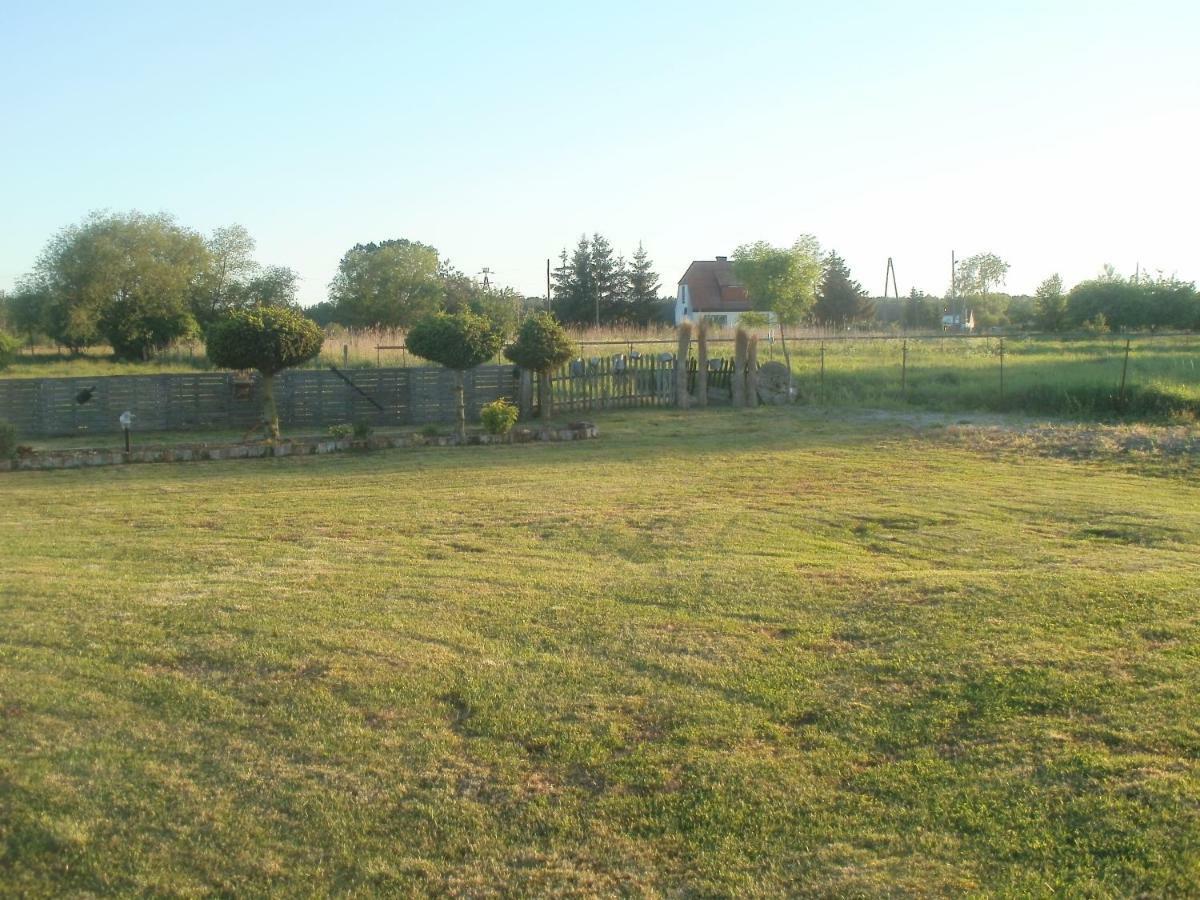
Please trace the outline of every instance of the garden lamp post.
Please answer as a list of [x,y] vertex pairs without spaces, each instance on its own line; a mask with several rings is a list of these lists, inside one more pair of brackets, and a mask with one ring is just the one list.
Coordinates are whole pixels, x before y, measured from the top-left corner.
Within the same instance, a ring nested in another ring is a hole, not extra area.
[[122,413],[119,417],[119,422],[123,430],[125,450],[126,454],[130,452],[130,429],[132,424],[133,414],[127,410]]

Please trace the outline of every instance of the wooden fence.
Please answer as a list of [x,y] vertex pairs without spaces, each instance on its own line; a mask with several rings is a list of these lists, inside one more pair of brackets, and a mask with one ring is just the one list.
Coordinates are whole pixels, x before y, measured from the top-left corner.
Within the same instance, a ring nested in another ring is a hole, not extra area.
[[[643,355],[636,353],[574,360],[552,375],[550,381],[556,410],[567,412],[649,406],[670,406],[676,403],[675,355],[667,353]],[[733,360],[725,358],[709,359],[708,387],[710,396],[727,397],[731,391]],[[696,391],[698,362],[694,356],[688,359],[688,389],[693,395]]]
[[[227,372],[200,372],[176,374],[28,379],[0,379],[0,418],[13,424],[21,436],[42,437],[118,432],[120,414],[131,411],[137,431],[248,429],[262,419],[262,388],[259,376]],[[276,402],[284,429],[313,428],[363,421],[379,427],[450,423],[455,418],[454,373],[440,367],[333,370],[292,370],[276,377]],[[550,376],[556,411],[568,413],[614,408],[675,405],[675,363],[673,354],[640,355],[635,353],[574,360]],[[501,397],[517,398],[520,372],[514,366],[488,365],[465,373],[466,410],[469,421],[478,421],[481,406]],[[709,362],[709,396],[714,400],[729,396],[732,360],[715,358]],[[689,358],[689,391],[696,392],[697,361]]]
[[[83,378],[0,379],[0,418],[11,422],[22,436],[37,437],[119,432],[118,418],[125,410],[134,414],[134,426],[138,431],[247,429],[262,420],[261,380],[255,375],[217,372]],[[454,373],[439,367],[420,368],[358,369],[339,374],[329,370],[294,370],[276,377],[276,402],[284,428],[324,428],[332,424],[366,421],[377,427],[447,423],[455,418]],[[485,366],[465,374],[466,414],[477,420],[481,406],[502,396],[515,397],[517,371],[511,366]]]

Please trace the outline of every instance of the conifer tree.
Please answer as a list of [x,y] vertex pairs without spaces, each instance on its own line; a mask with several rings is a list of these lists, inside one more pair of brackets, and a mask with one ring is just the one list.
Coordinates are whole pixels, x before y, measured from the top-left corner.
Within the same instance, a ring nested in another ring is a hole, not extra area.
[[617,305],[620,301],[621,282],[617,262],[613,257],[613,249],[607,239],[599,233],[594,233],[591,244],[590,261],[594,310],[593,322],[597,327],[606,321],[611,321],[619,310]]
[[654,317],[659,298],[660,282],[643,244],[640,242],[633,256],[628,278],[628,298],[631,308],[631,318],[638,324],[644,325],[649,323]]
[[815,320],[825,326],[847,326],[855,322],[871,318],[874,314],[874,303],[868,296],[859,283],[851,278],[849,270],[844,261],[836,252],[831,251],[826,257],[823,276],[817,294],[817,298],[813,311]]

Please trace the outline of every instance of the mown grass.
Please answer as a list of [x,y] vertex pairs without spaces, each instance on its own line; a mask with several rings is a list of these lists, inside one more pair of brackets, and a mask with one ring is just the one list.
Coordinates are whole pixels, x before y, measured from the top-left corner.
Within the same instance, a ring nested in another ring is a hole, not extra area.
[[119,894],[536,893],[922,895],[1183,895],[1200,886],[1200,484],[1192,474],[1153,478],[1129,467],[951,445],[896,421],[866,422],[765,409],[605,416],[599,442],[3,475],[0,521],[0,886],[12,895]]

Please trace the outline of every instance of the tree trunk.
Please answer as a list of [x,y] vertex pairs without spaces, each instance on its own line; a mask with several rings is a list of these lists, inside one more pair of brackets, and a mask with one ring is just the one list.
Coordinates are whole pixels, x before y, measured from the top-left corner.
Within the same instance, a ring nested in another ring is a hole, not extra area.
[[539,416],[543,422],[553,417],[554,411],[554,406],[551,385],[551,373],[547,370],[537,373],[538,383]]
[[465,443],[466,437],[465,398],[464,374],[462,370],[455,370],[456,405],[457,411],[457,431],[460,442]]
[[790,355],[786,341],[785,328],[784,324],[780,318],[779,322],[780,334],[780,342],[787,371],[787,402],[791,403],[794,397],[793,374]]
[[275,375],[263,373],[262,377],[264,410],[264,420],[267,426],[269,438],[273,441],[278,439],[280,434],[278,412],[274,392]]
[[519,416],[522,421],[527,421],[532,417],[533,393],[533,373],[525,369],[521,369],[519,377],[518,402]]

